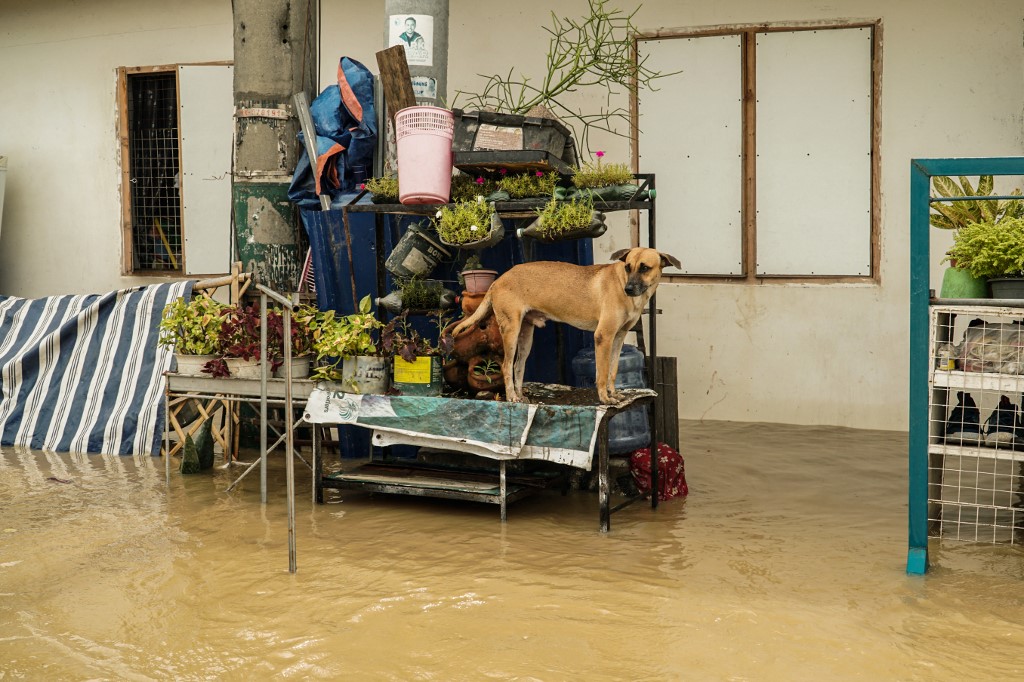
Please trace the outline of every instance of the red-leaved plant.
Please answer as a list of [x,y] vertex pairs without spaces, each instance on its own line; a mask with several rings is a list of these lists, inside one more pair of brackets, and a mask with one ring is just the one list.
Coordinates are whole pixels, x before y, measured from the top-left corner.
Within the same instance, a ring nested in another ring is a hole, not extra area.
[[[224,358],[240,358],[246,360],[260,357],[260,332],[261,326],[260,305],[254,302],[246,306],[233,306],[222,324],[220,333],[222,356],[207,363],[203,370],[215,377],[228,377],[229,373]],[[267,338],[268,358],[271,364],[270,373],[275,372],[283,363],[284,345],[284,323],[283,312],[278,308],[267,308]],[[310,352],[311,344],[309,333],[305,326],[293,319],[291,328],[292,348],[293,357]]]

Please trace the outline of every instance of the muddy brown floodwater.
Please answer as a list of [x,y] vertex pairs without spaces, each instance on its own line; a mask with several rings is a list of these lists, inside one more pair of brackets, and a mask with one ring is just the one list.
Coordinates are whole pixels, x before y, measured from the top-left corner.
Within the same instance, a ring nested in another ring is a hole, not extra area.
[[173,478],[167,489],[161,459],[58,455],[7,448],[0,453],[0,680],[292,679],[417,680],[1024,680],[1024,554],[1019,547],[933,542],[933,570],[925,577],[906,576],[906,434],[757,424],[682,422],[681,431],[691,496],[651,508],[638,503],[612,516],[612,533],[599,534],[596,492],[549,493],[512,503],[506,525],[493,505],[328,491],[329,504],[311,504],[309,471],[298,465],[298,574],[288,574],[284,466],[277,457],[270,473],[271,502],[260,506],[257,475],[230,494],[223,492],[238,469]]

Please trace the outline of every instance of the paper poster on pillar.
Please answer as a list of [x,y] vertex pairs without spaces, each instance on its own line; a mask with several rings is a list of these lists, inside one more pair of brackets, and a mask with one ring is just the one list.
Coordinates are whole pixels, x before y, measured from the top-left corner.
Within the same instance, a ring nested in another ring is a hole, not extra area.
[[437,83],[436,79],[422,76],[415,76],[411,78],[414,96],[418,103],[424,103],[433,104],[437,99]]
[[389,46],[404,45],[407,61],[410,66],[433,66],[433,40],[434,32],[433,19],[432,15],[408,14],[389,16]]

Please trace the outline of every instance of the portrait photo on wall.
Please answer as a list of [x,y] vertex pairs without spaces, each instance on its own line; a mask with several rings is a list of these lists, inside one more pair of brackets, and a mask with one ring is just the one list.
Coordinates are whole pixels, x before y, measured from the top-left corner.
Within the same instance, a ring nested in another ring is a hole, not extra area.
[[410,66],[432,66],[433,38],[433,19],[432,15],[403,14],[389,16],[389,46],[401,45],[405,47],[407,61]]

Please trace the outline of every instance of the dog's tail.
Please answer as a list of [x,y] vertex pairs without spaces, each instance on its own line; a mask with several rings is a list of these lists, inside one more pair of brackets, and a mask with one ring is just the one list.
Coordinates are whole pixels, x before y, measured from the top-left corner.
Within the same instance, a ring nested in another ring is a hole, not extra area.
[[490,289],[474,313],[470,316],[462,320],[452,331],[452,336],[456,337],[485,319],[491,313],[492,307]]

